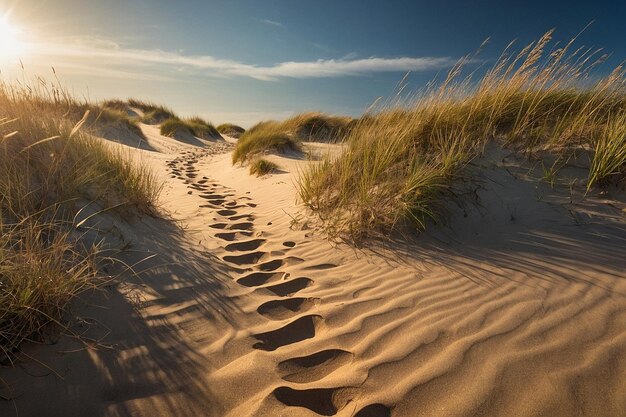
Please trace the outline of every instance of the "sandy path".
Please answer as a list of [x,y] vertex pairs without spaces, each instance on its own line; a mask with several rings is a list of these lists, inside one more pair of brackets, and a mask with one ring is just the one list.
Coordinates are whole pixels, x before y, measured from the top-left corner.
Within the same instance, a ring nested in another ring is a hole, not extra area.
[[[249,177],[245,168],[231,167],[227,146],[203,149],[177,146],[175,156],[157,155],[150,160],[168,182],[164,205],[185,230],[179,232],[162,222],[132,225],[138,255],[157,253],[159,267],[142,273],[139,281],[130,280],[123,293],[112,291],[106,303],[112,307],[96,316],[112,330],[100,336],[114,347],[51,357],[48,349],[32,349],[66,378],[25,376],[17,370],[7,377],[19,380],[20,394],[15,402],[22,415],[88,415],[341,416],[626,416],[626,228],[621,203],[594,198],[573,202],[560,192],[523,176],[524,170],[497,165],[482,167],[481,205],[462,207],[466,215],[454,216],[449,228],[439,228],[410,244],[357,251],[344,245],[332,245],[309,228],[295,203],[293,179],[301,161],[275,157],[286,173],[260,178]],[[137,312],[127,301],[131,293],[144,300]],[[41,395],[45,402],[32,402],[33,395]],[[0,402],[0,415],[11,409]]]

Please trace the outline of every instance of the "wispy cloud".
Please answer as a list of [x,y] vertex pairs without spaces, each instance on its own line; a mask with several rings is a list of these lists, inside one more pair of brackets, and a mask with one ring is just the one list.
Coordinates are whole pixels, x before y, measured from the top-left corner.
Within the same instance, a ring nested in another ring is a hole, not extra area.
[[335,53],[338,52],[334,49],[322,44],[313,42],[311,45],[320,50],[327,53]]
[[267,19],[257,19],[258,22],[273,26],[279,27],[283,27],[284,25],[280,22]]
[[289,61],[267,66],[248,64],[232,60],[222,59],[206,55],[189,55],[165,51],[127,48],[110,41],[98,39],[81,38],[70,41],[31,45],[29,52],[41,62],[62,63],[83,68],[97,68],[100,73],[105,69],[111,68],[120,71],[162,75],[168,72],[187,72],[197,75],[213,77],[232,77],[237,76],[266,81],[273,81],[286,78],[293,78],[297,79],[360,76],[378,73],[436,70],[452,66],[456,60],[448,57],[406,57],[388,58],[372,57],[357,59],[350,55],[340,59],[323,59],[301,62]]

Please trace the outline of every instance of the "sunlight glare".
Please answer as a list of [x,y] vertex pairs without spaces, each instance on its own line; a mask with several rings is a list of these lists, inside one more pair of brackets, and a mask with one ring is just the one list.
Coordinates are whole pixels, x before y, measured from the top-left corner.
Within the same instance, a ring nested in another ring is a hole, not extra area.
[[18,58],[25,53],[25,47],[19,38],[22,32],[19,28],[15,27],[8,21],[7,16],[0,16],[0,61],[6,61]]

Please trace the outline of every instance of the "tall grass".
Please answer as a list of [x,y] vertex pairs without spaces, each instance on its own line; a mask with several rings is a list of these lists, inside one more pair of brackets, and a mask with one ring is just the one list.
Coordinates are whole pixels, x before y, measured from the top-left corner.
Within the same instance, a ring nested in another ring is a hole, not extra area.
[[280,126],[284,131],[292,134],[303,141],[328,142],[335,142],[342,139],[343,134],[345,134],[352,119],[348,117],[334,116],[317,112],[309,112],[296,115],[280,123]]
[[164,136],[173,137],[179,134],[187,134],[206,139],[210,139],[221,138],[219,131],[209,122],[199,117],[195,116],[187,119],[181,119],[177,117],[166,120],[160,125],[160,133]]
[[268,121],[270,122],[262,122],[252,127],[243,134],[238,141],[232,156],[233,164],[238,162],[242,163],[251,158],[269,152],[273,152],[284,153],[290,151],[301,151],[301,140],[284,131],[280,122]]
[[277,164],[266,159],[260,158],[253,161],[250,165],[249,171],[250,175],[263,176],[271,173],[275,171],[279,168]]
[[14,87],[0,82],[0,357],[7,358],[25,340],[39,338],[47,325],[61,320],[69,300],[88,285],[92,285],[97,274],[95,248],[85,247],[72,236],[73,220],[85,201],[95,201],[104,209],[114,208],[128,216],[138,212],[152,212],[161,188],[160,184],[149,170],[136,164],[126,155],[89,134],[96,106],[77,102],[61,89],[43,85]]
[[237,125],[230,123],[224,123],[216,127],[219,133],[230,136],[236,138],[240,138],[240,137],[245,131],[245,129]]
[[588,189],[596,183],[606,184],[614,178],[623,178],[626,171],[626,111],[622,111],[609,119],[593,146],[595,150],[590,169],[588,185]]
[[165,106],[133,98],[129,98],[127,102],[130,107],[138,109],[143,113],[142,122],[150,124],[158,124],[170,119],[178,119],[178,117],[172,110]]
[[608,76],[594,82],[591,71],[606,58],[589,49],[573,49],[573,41],[559,48],[548,49],[553,33],[549,32],[517,53],[511,50],[511,45],[477,83],[469,76],[463,78],[462,73],[471,57],[466,57],[450,70],[445,80],[438,85],[431,83],[427,89],[409,102],[401,101],[391,102],[351,124],[346,136],[346,150],[338,157],[329,159],[304,171],[299,180],[299,195],[301,200],[320,216],[331,234],[348,234],[354,241],[375,233],[386,234],[402,225],[410,224],[422,230],[430,219],[438,219],[452,183],[465,164],[481,152],[488,141],[493,141],[531,155],[540,150],[566,155],[590,145],[595,151],[593,167],[588,180],[589,186],[610,176],[623,175],[625,169],[623,147],[624,112],[626,108],[626,94],[623,68],[619,66]]
[[104,106],[100,107],[94,106],[88,106],[91,114],[90,120],[94,125],[96,132],[110,125],[118,126],[124,128],[135,135],[145,139],[145,136],[139,125],[138,119],[130,116],[126,111]]
[[296,115],[284,121],[267,121],[259,123],[242,134],[236,146],[233,156],[233,163],[244,162],[253,156],[268,152],[277,152],[281,153],[292,150],[301,151],[301,143],[305,141],[334,142],[341,140],[347,129],[351,119],[346,117],[332,116],[321,113],[310,112]]

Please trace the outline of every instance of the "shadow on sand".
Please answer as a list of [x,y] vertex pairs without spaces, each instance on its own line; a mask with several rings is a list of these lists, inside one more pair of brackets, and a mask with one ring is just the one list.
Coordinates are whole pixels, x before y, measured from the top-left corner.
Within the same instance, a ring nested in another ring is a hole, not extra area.
[[[133,232],[138,236],[131,249],[124,252],[123,262],[132,267],[136,274],[122,273],[124,282],[95,293],[84,294],[73,306],[74,312],[79,318],[56,343],[44,346],[25,346],[23,356],[18,358],[17,367],[0,369],[0,416],[134,416],[141,410],[141,415],[221,415],[206,380],[209,373],[207,356],[200,351],[222,337],[232,324],[239,311],[224,294],[229,278],[213,256],[193,250],[179,229],[165,220],[144,219],[133,226]],[[118,263],[115,269],[124,269]]]

